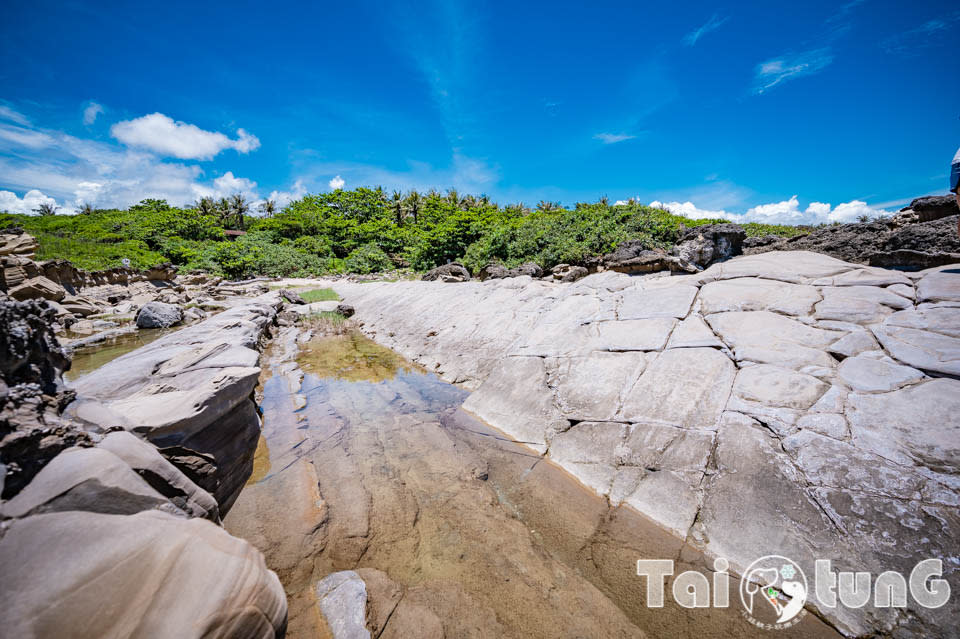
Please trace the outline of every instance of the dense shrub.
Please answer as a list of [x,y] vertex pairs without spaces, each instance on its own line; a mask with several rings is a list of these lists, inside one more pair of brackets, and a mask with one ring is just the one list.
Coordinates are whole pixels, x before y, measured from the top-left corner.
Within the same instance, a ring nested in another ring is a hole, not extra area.
[[[501,207],[484,197],[462,196],[455,192],[387,196],[382,189],[360,189],[305,196],[271,217],[232,216],[224,203],[202,202],[191,208],[170,207],[164,200],[146,200],[126,210],[98,210],[80,215],[31,216],[0,214],[0,227],[21,226],[40,240],[40,259],[63,257],[88,270],[117,266],[127,257],[137,269],[169,260],[185,271],[204,270],[233,279],[257,276],[304,276],[343,272],[371,273],[392,269],[396,263],[407,263],[416,270],[426,270],[456,259],[474,271],[494,260],[511,267],[530,260],[547,269],[559,263],[574,263],[611,251],[623,240],[639,240],[649,247],[670,248],[684,228],[723,220],[693,220],[631,202],[626,204],[578,203],[570,210],[545,202],[535,211],[520,205]],[[744,225],[749,236],[772,234],[794,236],[810,229],[750,223]],[[224,224],[249,231],[235,241],[226,241]]]

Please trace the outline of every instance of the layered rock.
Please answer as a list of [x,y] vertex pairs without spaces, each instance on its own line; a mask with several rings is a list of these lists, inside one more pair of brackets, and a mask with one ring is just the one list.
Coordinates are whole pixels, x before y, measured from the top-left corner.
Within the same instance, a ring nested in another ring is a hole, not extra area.
[[[475,390],[463,407],[558,463],[612,503],[632,506],[709,555],[725,556],[737,572],[759,556],[782,553],[812,572],[815,558],[831,558],[836,570],[908,573],[921,559],[958,555],[960,490],[960,382],[955,379],[960,352],[960,269],[942,268],[906,273],[862,266],[809,252],[778,252],[730,259],[694,275],[639,279],[612,272],[598,273],[568,285],[522,277],[446,286],[428,282],[333,284],[353,306],[364,332],[448,379]],[[819,610],[844,633],[946,636],[960,621],[957,607],[892,609],[864,607]],[[957,567],[945,562],[945,579],[957,579]]]
[[0,624],[10,636],[97,637],[101,636],[276,637],[285,633],[286,599],[277,577],[265,567],[263,556],[246,542],[232,537],[218,525],[249,475],[260,422],[250,396],[257,375],[258,342],[276,313],[277,298],[257,299],[135,352],[80,379],[78,398],[61,411],[75,391],[64,392],[58,378],[66,360],[49,327],[55,313],[40,302],[3,303],[0,312],[3,360],[0,402],[1,454],[7,478],[0,507],[0,560],[5,577],[0,582]]

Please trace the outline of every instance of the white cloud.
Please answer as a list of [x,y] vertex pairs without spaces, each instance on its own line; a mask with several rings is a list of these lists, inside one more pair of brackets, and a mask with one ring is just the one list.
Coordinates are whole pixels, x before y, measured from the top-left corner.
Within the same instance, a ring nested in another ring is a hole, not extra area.
[[121,142],[129,146],[144,148],[157,153],[183,159],[194,159],[209,160],[224,150],[230,148],[245,154],[260,147],[260,140],[243,129],[237,129],[237,139],[231,139],[223,133],[207,131],[188,123],[177,121],[161,113],[154,113],[132,120],[118,122],[111,127],[111,135]]
[[17,214],[31,214],[42,204],[48,204],[57,206],[56,200],[46,195],[38,190],[33,189],[25,193],[24,198],[19,198],[16,194],[10,191],[0,190],[0,211]]
[[272,191],[267,199],[274,201],[277,207],[281,209],[287,206],[292,202],[301,198],[307,194],[307,189],[302,179],[298,179],[288,191],[284,191],[276,190]]
[[338,175],[329,181],[328,186],[333,190],[338,190],[343,188],[346,182]]
[[738,222],[755,222],[773,224],[800,225],[812,225],[835,222],[854,222],[864,215],[872,218],[884,215],[890,215],[890,211],[867,205],[864,201],[854,200],[832,207],[829,203],[812,202],[802,211],[796,194],[788,200],[755,206],[742,213],[734,213],[723,210],[701,209],[691,202],[651,202],[650,207],[663,208],[673,213],[695,219],[715,218]]
[[717,29],[725,23],[729,18],[727,17],[719,18],[718,14],[714,14],[705,24],[687,34],[684,38],[684,42],[689,46],[694,46],[702,36]]
[[6,146],[25,147],[31,149],[35,149],[44,148],[52,145],[54,140],[51,136],[43,132],[23,127],[12,125],[0,124],[0,148]]
[[83,123],[88,126],[92,125],[96,120],[98,115],[104,112],[103,106],[95,102],[91,102],[83,111]]
[[593,136],[593,139],[599,140],[605,144],[613,144],[636,138],[636,136],[623,133],[618,134],[606,133],[599,133]]
[[784,55],[767,61],[756,66],[753,92],[760,94],[765,92],[777,85],[792,79],[817,73],[827,67],[833,60],[833,56],[829,46],[800,53]]
[[28,126],[30,123],[27,117],[11,108],[0,104],[0,119],[11,121],[21,125]]

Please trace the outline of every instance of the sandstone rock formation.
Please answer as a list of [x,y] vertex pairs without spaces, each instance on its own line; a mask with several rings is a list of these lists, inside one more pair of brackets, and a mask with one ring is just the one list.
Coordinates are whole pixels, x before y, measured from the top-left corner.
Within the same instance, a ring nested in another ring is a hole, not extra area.
[[58,376],[68,362],[49,328],[55,312],[42,302],[0,302],[0,461],[5,476],[0,503],[0,563],[5,569],[0,585],[0,625],[9,636],[99,637],[103,636],[282,637],[286,623],[286,599],[276,575],[267,569],[262,555],[246,542],[232,537],[218,525],[249,474],[260,423],[250,397],[256,380],[259,340],[276,313],[279,299],[268,295],[157,341],[78,380],[79,397],[60,413],[75,391],[64,391]]
[[[709,555],[726,557],[736,572],[763,554],[784,554],[812,570],[815,558],[832,558],[834,569],[908,574],[920,559],[957,556],[960,546],[960,438],[960,268],[941,267],[911,274],[863,266],[808,252],[775,252],[730,259],[694,275],[643,279],[612,272],[597,273],[570,285],[520,277],[444,287],[430,281],[333,285],[356,309],[356,318],[371,337],[473,391],[464,407],[539,453],[551,458],[612,503],[632,506]],[[906,636],[947,636],[960,622],[958,608],[875,608],[871,604],[861,609],[833,608],[818,611],[846,635],[885,633]],[[945,579],[957,579],[958,567],[945,562]]]

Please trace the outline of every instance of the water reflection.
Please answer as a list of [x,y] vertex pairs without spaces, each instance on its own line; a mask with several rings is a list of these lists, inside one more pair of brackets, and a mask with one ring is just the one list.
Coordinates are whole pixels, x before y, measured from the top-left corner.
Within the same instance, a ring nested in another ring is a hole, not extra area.
[[171,332],[167,329],[141,329],[137,331],[119,335],[96,345],[82,348],[73,354],[71,368],[63,376],[66,381],[73,381],[119,357],[148,344]]

